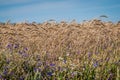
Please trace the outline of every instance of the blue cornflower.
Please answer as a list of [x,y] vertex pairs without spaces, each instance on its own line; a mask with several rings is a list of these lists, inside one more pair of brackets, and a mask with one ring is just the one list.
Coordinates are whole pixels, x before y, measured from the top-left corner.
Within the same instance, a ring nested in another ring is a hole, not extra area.
[[98,65],[98,61],[97,61],[92,65],[96,68]]
[[52,66],[52,67],[56,65],[52,63],[49,65]]
[[8,71],[6,70],[4,70],[3,74],[6,75],[7,75]]
[[48,72],[47,74],[48,76],[52,76],[53,73],[52,72]]

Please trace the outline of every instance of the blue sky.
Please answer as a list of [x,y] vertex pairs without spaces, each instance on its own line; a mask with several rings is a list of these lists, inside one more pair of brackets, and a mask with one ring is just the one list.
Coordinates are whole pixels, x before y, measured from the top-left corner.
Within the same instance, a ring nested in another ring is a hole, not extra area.
[[34,21],[37,22],[43,22],[48,20],[53,19],[57,21],[65,20],[66,21],[70,21],[74,19],[75,19],[79,22],[85,20],[89,20],[94,18],[98,18],[101,15],[106,15],[109,17],[106,20],[115,22],[120,20],[120,0],[0,0],[0,22],[5,22],[10,19],[12,23],[13,22],[24,22],[26,20],[30,22]]

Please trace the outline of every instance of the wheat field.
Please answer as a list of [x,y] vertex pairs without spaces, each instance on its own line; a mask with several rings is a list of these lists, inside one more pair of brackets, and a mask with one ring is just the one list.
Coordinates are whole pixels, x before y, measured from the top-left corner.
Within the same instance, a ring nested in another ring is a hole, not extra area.
[[0,24],[0,79],[3,80],[120,80],[120,23],[105,22],[100,20],[94,19],[92,20],[91,20],[79,23],[73,21],[69,23],[62,21],[58,23],[54,21],[50,21],[42,23],[20,23],[12,24],[10,23]]

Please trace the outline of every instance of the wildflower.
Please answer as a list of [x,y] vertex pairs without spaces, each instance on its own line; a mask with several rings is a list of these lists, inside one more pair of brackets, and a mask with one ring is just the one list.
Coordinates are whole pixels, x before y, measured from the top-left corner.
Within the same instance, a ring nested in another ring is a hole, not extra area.
[[42,62],[39,61],[39,63],[38,61],[36,66],[38,67],[42,65]]
[[34,68],[34,72],[37,72],[37,68]]
[[2,79],[2,75],[0,75],[0,79]]
[[92,54],[91,52],[88,52],[88,58],[90,58]]
[[14,44],[14,48],[17,49],[15,48],[19,48],[19,44]]
[[7,48],[11,48],[11,46],[13,45],[9,44],[8,43]]
[[65,58],[63,61],[66,65],[67,62]]
[[77,75],[77,71],[73,71],[75,72],[72,72],[71,76],[73,77]]
[[110,73],[109,78],[106,80],[112,80],[113,75],[114,74]]
[[13,47],[13,44],[11,44],[9,43],[6,48],[10,49],[10,51]]
[[92,65],[96,68],[98,65],[98,61],[97,61]]
[[3,74],[6,75],[7,75],[8,71],[8,67],[6,65],[4,68]]
[[37,62],[38,61],[40,61],[40,56],[38,54],[36,57]]
[[25,51],[29,51],[28,50],[27,46],[26,48],[24,48]]
[[24,57],[28,57],[28,55],[24,50],[22,51],[17,52],[22,55]]
[[7,75],[8,71],[6,70],[4,70],[3,74],[6,75]]
[[18,79],[20,80],[24,80],[24,77],[22,76]]
[[14,72],[12,71],[11,70],[10,75],[14,75]]
[[98,66],[97,63],[94,63],[94,67],[97,67]]
[[48,72],[47,74],[48,76],[52,76],[53,73],[52,72]]
[[38,68],[34,68],[34,72],[41,72],[41,69]]
[[26,57],[28,57],[28,55],[29,54],[25,53],[21,56]]
[[52,63],[49,65],[52,66],[52,67],[56,65]]

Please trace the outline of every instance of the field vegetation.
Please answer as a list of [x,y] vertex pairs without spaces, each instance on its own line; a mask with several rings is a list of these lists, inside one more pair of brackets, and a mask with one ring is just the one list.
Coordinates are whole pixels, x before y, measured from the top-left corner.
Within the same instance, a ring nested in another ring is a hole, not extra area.
[[97,19],[92,19],[94,20],[85,21],[81,23],[77,23],[75,20],[69,23],[62,21],[58,23],[54,21],[48,21],[43,23],[39,23],[39,24],[34,22],[32,23],[17,23],[13,24],[8,22],[9,23],[0,23],[0,80],[120,80],[120,22],[116,23],[109,22],[105,22]]

